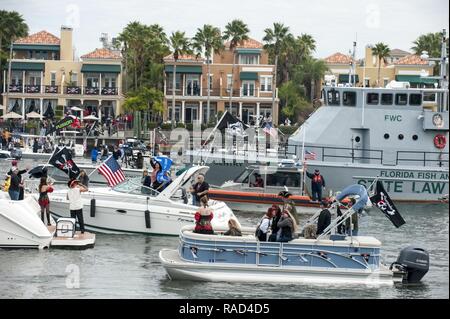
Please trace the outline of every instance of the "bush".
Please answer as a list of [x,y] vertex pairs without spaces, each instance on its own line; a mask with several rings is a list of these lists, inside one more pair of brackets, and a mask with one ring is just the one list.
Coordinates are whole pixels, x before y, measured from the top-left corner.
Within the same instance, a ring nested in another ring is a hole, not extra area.
[[283,134],[288,135],[292,135],[299,127],[300,126],[278,126],[278,128]]

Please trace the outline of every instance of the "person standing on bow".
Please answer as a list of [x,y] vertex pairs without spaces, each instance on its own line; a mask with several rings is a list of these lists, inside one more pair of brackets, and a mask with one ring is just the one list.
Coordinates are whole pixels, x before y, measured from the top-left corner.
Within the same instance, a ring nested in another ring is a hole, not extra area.
[[47,182],[47,176],[43,176],[40,180],[39,188],[39,198],[38,202],[40,206],[41,210],[41,220],[45,225],[44,212],[46,213],[47,221],[47,226],[51,226],[50,213],[49,204],[50,206],[50,201],[48,195],[48,193],[53,192],[53,188],[52,185]]
[[319,202],[322,200],[322,189],[325,188],[325,182],[324,178],[320,173],[319,169],[315,169],[314,173],[310,173],[307,171],[306,162],[304,165],[305,173],[311,180],[312,201]]
[[67,192],[67,199],[69,200],[69,204],[71,217],[77,220],[80,226],[81,234],[83,234],[85,230],[83,215],[83,204],[81,196],[81,192],[86,192],[89,190],[84,186],[79,184],[78,180],[73,179],[68,182],[69,189]]

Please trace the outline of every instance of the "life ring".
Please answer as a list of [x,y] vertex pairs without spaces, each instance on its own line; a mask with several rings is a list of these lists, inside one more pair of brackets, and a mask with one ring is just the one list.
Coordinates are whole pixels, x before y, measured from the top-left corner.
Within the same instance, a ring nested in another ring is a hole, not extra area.
[[444,135],[440,134],[439,134],[434,137],[434,144],[436,148],[441,149],[445,148],[446,144],[446,137]]

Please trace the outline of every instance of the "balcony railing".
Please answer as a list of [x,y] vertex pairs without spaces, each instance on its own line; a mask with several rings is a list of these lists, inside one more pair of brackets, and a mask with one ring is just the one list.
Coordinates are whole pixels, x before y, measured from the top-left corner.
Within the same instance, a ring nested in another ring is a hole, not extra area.
[[104,95],[117,95],[118,93],[118,88],[116,87],[103,87],[101,90],[101,94]]
[[41,86],[39,85],[25,85],[25,93],[29,93],[33,94],[36,93],[40,93],[41,91]]
[[59,92],[59,87],[54,85],[46,85],[45,88],[45,93],[50,94],[58,94]]
[[100,89],[97,87],[85,87],[84,90],[84,94],[89,95],[99,95]]
[[[254,98],[272,98],[272,91],[263,91],[259,88],[248,89],[240,88],[238,89],[232,89],[232,97],[247,98],[245,97]],[[186,87],[185,90],[179,89],[175,89],[175,96],[194,97],[199,96],[206,97],[208,94],[208,89],[205,88],[193,90],[194,89],[188,90]],[[223,98],[229,97],[230,93],[229,89],[223,87],[221,88],[214,88],[209,90],[210,96],[215,97],[219,96]],[[164,94],[168,97],[172,96],[173,92],[171,88],[167,87]],[[278,98],[278,88],[276,91],[276,98]]]
[[23,91],[23,86],[19,84],[10,84],[9,87],[9,92],[12,93],[22,93]]
[[77,86],[67,86],[66,89],[66,94],[71,95],[81,94],[81,87]]

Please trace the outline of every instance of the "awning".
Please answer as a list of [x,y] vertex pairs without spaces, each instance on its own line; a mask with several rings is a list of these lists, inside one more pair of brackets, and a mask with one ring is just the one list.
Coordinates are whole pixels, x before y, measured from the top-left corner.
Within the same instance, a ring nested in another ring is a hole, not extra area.
[[17,70],[36,71],[44,71],[45,69],[45,63],[41,63],[25,62],[12,62],[11,65],[11,69],[13,70]]
[[261,54],[262,50],[263,49],[256,49],[240,48],[242,49],[238,48],[236,50],[238,54],[259,54],[257,55]]
[[[349,75],[350,74],[339,74],[339,78],[338,79],[339,83],[350,83],[354,83],[353,79],[353,75],[349,77]],[[355,83],[358,83],[359,81],[359,77],[357,73],[355,76],[356,80]],[[349,82],[349,78],[350,78],[351,82]]]
[[81,72],[85,73],[89,72],[96,73],[120,73],[121,71],[121,65],[111,64],[83,64],[81,70]]
[[436,79],[432,79],[424,77],[422,77],[419,75],[396,75],[396,81],[403,82],[408,82],[411,84],[433,84],[438,82],[438,80]]
[[44,45],[24,44],[14,44],[13,46],[13,50],[29,50],[34,51],[32,50],[47,51],[60,51],[60,46],[58,45]]
[[258,73],[254,72],[240,72],[240,80],[257,80],[258,78]]
[[[202,72],[202,66],[191,66],[181,65],[177,65],[176,68],[176,73],[180,73],[197,74],[201,74]],[[165,72],[168,73],[172,73],[173,71],[173,65],[166,65],[165,68]]]

